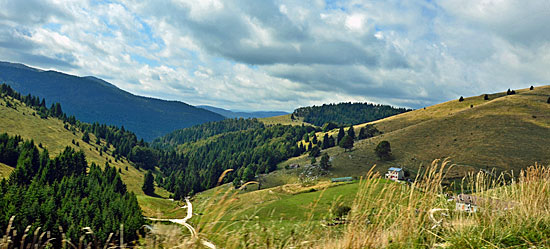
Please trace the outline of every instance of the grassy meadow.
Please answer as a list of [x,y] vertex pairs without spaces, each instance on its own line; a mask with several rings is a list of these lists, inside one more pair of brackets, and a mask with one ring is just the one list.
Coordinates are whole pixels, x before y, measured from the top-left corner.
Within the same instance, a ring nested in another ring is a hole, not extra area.
[[[294,194],[284,193],[284,187],[239,194],[227,187],[221,187],[197,195],[192,201],[197,214],[188,222],[197,230],[197,237],[193,237],[184,230],[183,235],[177,240],[164,239],[162,235],[152,232],[144,247],[148,248],[155,243],[156,248],[169,247],[204,248],[201,241],[208,241],[220,248],[546,248],[550,246],[550,175],[550,168],[537,165],[529,167],[512,180],[507,177],[498,177],[482,172],[464,177],[464,190],[476,196],[512,203],[512,209],[503,209],[488,202],[481,203],[477,213],[455,211],[454,201],[448,201],[445,194],[449,191],[442,183],[449,170],[456,166],[448,162],[435,160],[412,185],[388,182],[372,170],[359,182],[330,186],[322,190],[308,191],[308,187],[297,187]],[[329,225],[333,217],[331,210],[342,203],[349,204],[352,210],[344,217],[346,223],[333,226]]]

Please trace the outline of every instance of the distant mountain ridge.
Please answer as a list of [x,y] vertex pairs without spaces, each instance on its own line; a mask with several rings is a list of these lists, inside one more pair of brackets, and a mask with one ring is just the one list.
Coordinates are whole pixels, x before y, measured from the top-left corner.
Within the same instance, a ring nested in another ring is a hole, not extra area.
[[289,113],[281,111],[262,111],[248,112],[234,111],[216,107],[204,105],[198,105],[196,107],[208,110],[219,114],[225,117],[230,118],[265,118],[269,117],[285,115],[289,114]]
[[170,101],[134,95],[98,78],[92,76],[80,77],[53,71],[45,71],[29,67],[25,65],[6,62],[0,62],[0,81],[8,84],[17,91],[24,95],[31,94],[42,98],[46,98],[48,106],[55,102],[61,103],[64,112],[86,122],[98,122],[124,127],[134,132],[140,137],[148,141],[176,130],[207,122],[223,120],[225,117],[219,114],[178,101]]

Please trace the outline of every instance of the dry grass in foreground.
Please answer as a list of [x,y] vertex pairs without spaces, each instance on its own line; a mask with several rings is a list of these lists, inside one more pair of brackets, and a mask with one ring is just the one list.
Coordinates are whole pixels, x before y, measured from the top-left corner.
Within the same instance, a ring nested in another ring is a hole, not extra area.
[[[518,177],[500,175],[496,178],[490,173],[479,172],[464,178],[463,191],[490,201],[481,202],[477,213],[468,213],[455,211],[455,203],[447,200],[447,191],[441,182],[450,167],[449,162],[436,160],[414,184],[384,184],[382,189],[379,184],[382,179],[374,171],[369,172],[362,181],[344,225],[327,227],[317,225],[318,221],[312,221],[290,225],[276,222],[269,225],[258,222],[253,218],[237,216],[228,222],[221,219],[234,205],[238,191],[220,190],[217,194],[219,198],[212,198],[203,215],[195,217],[188,222],[195,228],[196,236],[191,236],[186,229],[164,225],[154,225],[148,235],[139,241],[138,248],[203,248],[201,241],[207,240],[213,243],[216,248],[546,248],[550,246],[550,168],[537,165],[524,169]],[[505,209],[500,205],[494,205],[501,202],[512,203]],[[0,241],[0,248],[9,248],[4,244]]]
[[[503,176],[493,177],[491,173],[480,172],[466,177],[463,183],[463,191],[493,201],[481,202],[477,213],[468,213],[456,211],[454,202],[449,201],[446,195],[447,191],[442,185],[442,180],[450,167],[449,162],[436,160],[423,175],[418,177],[413,185],[399,184],[387,184],[380,190],[379,185],[380,177],[371,171],[362,182],[344,227],[326,227],[321,230],[315,228],[312,223],[296,224],[290,234],[278,233],[277,224],[267,227],[251,220],[237,227],[220,223],[221,218],[237,197],[235,192],[218,193],[224,195],[215,203],[210,203],[207,213],[196,225],[199,236],[212,240],[219,248],[484,248],[537,248],[550,246],[550,168],[538,165],[532,166],[522,171],[519,177]],[[511,203],[506,210],[494,203]],[[176,247],[184,244],[165,244],[166,247]],[[187,247],[194,245],[186,242]],[[236,221],[243,217],[234,217]]]

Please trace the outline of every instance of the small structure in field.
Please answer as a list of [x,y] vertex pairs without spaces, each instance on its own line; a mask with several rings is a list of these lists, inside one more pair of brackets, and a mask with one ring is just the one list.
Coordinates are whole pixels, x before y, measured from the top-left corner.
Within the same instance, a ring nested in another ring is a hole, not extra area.
[[460,194],[454,198],[456,203],[455,208],[458,211],[468,212],[470,213],[477,212],[478,209],[479,197],[470,195],[462,194]]
[[507,210],[513,208],[516,203],[496,199],[464,194],[460,194],[454,197],[456,204],[456,210],[466,212],[473,213],[478,211],[480,207],[489,208],[493,210]]
[[300,165],[298,164],[290,164],[289,167],[289,169],[295,169],[300,167]]
[[390,167],[385,175],[386,178],[395,181],[404,180],[405,175],[404,174],[404,170],[401,168]]
[[331,182],[344,182],[353,181],[353,177],[341,177],[337,178],[331,178]]

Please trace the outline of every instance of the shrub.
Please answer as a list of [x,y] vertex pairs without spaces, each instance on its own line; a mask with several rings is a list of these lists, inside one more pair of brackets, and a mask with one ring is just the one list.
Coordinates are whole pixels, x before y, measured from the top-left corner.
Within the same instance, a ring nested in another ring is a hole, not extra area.
[[346,215],[351,211],[351,207],[344,205],[340,205],[333,211],[333,215],[337,217],[342,217]]

